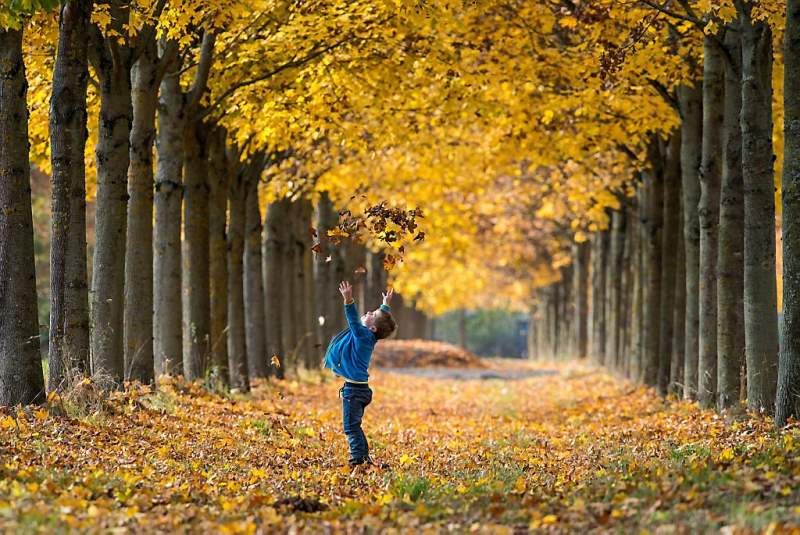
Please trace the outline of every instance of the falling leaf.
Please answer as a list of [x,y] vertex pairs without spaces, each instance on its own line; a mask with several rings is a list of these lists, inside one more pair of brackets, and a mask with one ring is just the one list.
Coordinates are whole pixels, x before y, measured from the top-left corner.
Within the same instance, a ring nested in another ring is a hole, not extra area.
[[271,364],[272,365],[276,367],[281,367],[281,363],[279,358],[277,355],[273,355],[270,360]]
[[367,272],[367,270],[362,266],[358,267],[354,270],[355,275],[356,274],[366,274]]

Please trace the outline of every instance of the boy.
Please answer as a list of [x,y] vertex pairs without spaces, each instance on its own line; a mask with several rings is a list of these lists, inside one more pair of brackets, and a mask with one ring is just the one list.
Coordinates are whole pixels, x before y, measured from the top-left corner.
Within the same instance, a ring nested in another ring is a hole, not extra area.
[[325,367],[331,369],[334,374],[344,379],[344,384],[339,392],[342,402],[343,429],[349,444],[350,457],[349,462],[355,473],[364,464],[374,465],[369,456],[367,439],[361,427],[361,423],[365,407],[372,401],[372,391],[368,384],[368,370],[373,350],[377,341],[387,337],[397,328],[389,305],[394,291],[390,289],[383,295],[383,303],[378,309],[366,313],[359,317],[352,295],[352,287],[349,282],[344,281],[338,286],[344,300],[344,306],[348,327],[333,337],[327,349],[325,357]]

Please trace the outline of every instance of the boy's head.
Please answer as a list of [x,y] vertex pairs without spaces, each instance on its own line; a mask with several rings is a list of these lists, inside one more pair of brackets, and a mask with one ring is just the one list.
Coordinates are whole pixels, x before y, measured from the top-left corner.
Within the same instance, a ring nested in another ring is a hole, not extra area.
[[366,312],[361,318],[362,323],[373,332],[378,340],[386,338],[392,334],[396,328],[396,323],[391,313],[384,311],[379,308],[373,311]]

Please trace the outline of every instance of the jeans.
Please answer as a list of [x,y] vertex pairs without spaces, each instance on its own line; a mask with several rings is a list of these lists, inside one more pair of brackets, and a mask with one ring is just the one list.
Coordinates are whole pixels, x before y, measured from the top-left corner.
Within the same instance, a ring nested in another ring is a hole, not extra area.
[[368,458],[369,451],[367,439],[362,429],[361,424],[365,407],[369,405],[372,400],[372,391],[368,385],[364,384],[345,383],[339,392],[342,402],[343,429],[348,441],[350,453],[349,464],[355,465],[364,463]]

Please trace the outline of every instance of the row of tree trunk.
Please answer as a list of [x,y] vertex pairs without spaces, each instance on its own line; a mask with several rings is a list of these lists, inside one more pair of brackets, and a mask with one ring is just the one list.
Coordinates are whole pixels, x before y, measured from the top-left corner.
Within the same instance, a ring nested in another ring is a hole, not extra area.
[[[311,201],[298,194],[270,203],[263,222],[259,205],[259,183],[265,167],[279,162],[279,155],[248,154],[232,143],[201,103],[214,56],[214,32],[203,31],[193,84],[186,90],[179,79],[191,57],[171,41],[157,42],[155,27],[143,28],[136,37],[106,38],[90,20],[92,0],[67,0],[61,3],[59,36],[50,109],[52,172],[51,306],[48,389],[60,389],[85,376],[103,377],[105,384],[121,386],[127,379],[150,383],[158,374],[177,374],[247,391],[251,378],[283,374],[284,366],[318,367],[328,339],[345,323],[336,284],[367,263],[366,248],[354,245],[312,254],[313,227],[328,229],[338,224],[338,213],[325,193],[314,211]],[[22,30],[2,30],[0,34],[0,297],[0,406],[42,401],[45,393],[38,334],[31,211],[25,68],[22,58]],[[84,154],[87,128],[86,97],[90,63],[97,74],[101,102],[96,160],[98,176],[96,226],[91,292],[88,285]],[[361,305],[385,287],[381,256],[375,254],[369,268]],[[129,5],[122,0],[110,1],[115,36],[128,36]]]
[[768,23],[751,19],[751,4],[737,1],[739,18],[717,35],[705,36],[702,82],[679,88],[673,100],[678,103],[682,126],[666,139],[653,139],[647,148],[648,166],[637,179],[636,196],[622,210],[610,212],[608,228],[573,249],[574,278],[564,271],[560,282],[539,290],[532,318],[531,354],[546,358],[580,356],[657,389],[661,395],[673,394],[719,410],[736,410],[744,400],[748,410],[776,415],[776,423],[783,425],[789,416],[800,416],[800,244],[800,196],[797,189],[800,178],[800,27],[800,1],[788,2],[785,50],[785,146],[783,186],[783,324],[780,360],[775,255],[774,159],[772,141],[772,37]]

